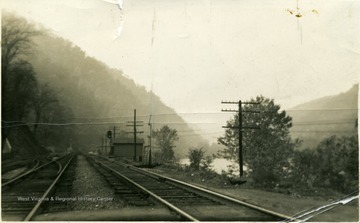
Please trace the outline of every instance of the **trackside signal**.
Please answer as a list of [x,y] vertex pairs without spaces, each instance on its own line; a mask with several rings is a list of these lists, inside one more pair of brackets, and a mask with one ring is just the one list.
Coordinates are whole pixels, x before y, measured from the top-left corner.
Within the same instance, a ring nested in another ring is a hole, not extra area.
[[107,138],[111,139],[112,137],[112,131],[110,130],[108,131],[107,132]]

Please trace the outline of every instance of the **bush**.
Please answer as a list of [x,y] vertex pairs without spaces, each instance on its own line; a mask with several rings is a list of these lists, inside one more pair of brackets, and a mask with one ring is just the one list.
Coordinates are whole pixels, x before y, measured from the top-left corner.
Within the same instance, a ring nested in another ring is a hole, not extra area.
[[293,180],[294,184],[306,188],[318,189],[321,188],[333,190],[343,193],[350,193],[354,191],[358,191],[358,173],[359,169],[358,164],[358,142],[357,137],[341,137],[333,136],[324,140],[317,146],[316,150],[311,150],[309,149],[295,152],[293,156],[291,175],[288,177]]
[[271,171],[266,169],[262,169],[252,173],[252,177],[254,186],[258,187],[271,188],[275,187],[275,186],[280,180],[279,178],[276,174]]
[[203,149],[203,148],[198,149],[196,148],[190,148],[188,154],[188,156],[190,160],[190,167],[194,169],[198,170],[200,169],[200,165],[202,162],[204,158],[205,152]]

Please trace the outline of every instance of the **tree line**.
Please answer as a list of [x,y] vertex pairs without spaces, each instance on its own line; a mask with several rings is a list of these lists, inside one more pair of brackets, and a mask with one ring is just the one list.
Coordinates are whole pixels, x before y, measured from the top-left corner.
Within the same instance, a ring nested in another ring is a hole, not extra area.
[[[254,129],[244,130],[243,135],[244,156],[245,164],[248,169],[247,174],[253,181],[255,186],[270,188],[279,187],[289,189],[301,189],[309,192],[316,191],[316,188],[328,188],[345,193],[349,193],[358,190],[358,140],[357,136],[332,136],[323,140],[316,148],[308,148],[304,150],[298,150],[302,143],[301,139],[291,139],[290,130],[292,126],[292,118],[272,100],[263,96],[259,96],[249,101],[260,104],[259,105],[251,104],[245,105],[244,110],[257,110],[261,113],[242,113],[243,126],[252,126],[257,125],[261,129]],[[218,143],[225,147],[219,154],[221,157],[225,157],[237,160],[238,156],[236,152],[238,148],[238,129],[229,128],[225,130],[224,135],[218,138]],[[227,126],[237,126],[239,121],[239,114],[237,114],[227,122]]]
[[[185,123],[174,110],[163,103],[160,98],[139,85],[133,80],[125,76],[121,70],[111,68],[86,54],[83,50],[69,41],[55,35],[48,30],[38,25],[27,22],[25,19],[13,14],[5,12],[2,15],[2,90],[3,112],[2,117],[3,131],[3,140],[8,132],[15,128],[15,122],[20,122],[29,127],[45,147],[54,147],[62,151],[72,143],[73,147],[81,147],[85,150],[93,150],[101,144],[101,138],[108,128],[109,123],[120,126],[123,131],[126,127],[121,124],[131,119],[133,109],[137,109],[139,116],[145,117],[151,114],[170,114],[155,117],[157,122],[172,123],[170,122]],[[182,124],[177,130],[181,131],[192,131],[187,125]],[[181,138],[177,141],[177,145],[184,145],[190,142]],[[199,136],[193,139],[197,142],[204,140]]]
[[57,92],[50,87],[49,83],[45,83],[38,80],[36,72],[29,60],[32,55],[34,47],[33,38],[44,33],[25,20],[7,12],[3,12],[2,17],[1,37],[2,41],[1,45],[2,49],[2,62],[1,66],[2,78],[1,88],[2,112],[2,149],[4,149],[4,143],[10,131],[23,123],[32,123],[32,129],[33,133],[43,140],[62,141],[58,134],[52,134],[45,125],[39,126],[42,123],[47,123],[62,118],[64,109],[58,96]]
[[[350,193],[358,190],[358,140],[357,136],[333,136],[326,138],[315,148],[308,148],[304,150],[300,150],[302,142],[299,138],[291,139],[290,130],[292,126],[292,118],[276,104],[273,99],[270,99],[263,96],[259,96],[249,101],[254,103],[245,105],[243,111],[260,111],[260,113],[250,113],[244,112],[242,118],[244,126],[259,126],[259,129],[247,129],[243,131],[243,156],[247,170],[245,178],[250,179],[252,185],[261,188],[276,189],[287,192],[292,191],[298,191],[311,194],[322,188],[334,190],[343,193]],[[188,155],[190,166],[193,170],[200,170],[211,171],[211,164],[214,158],[221,158],[230,159],[238,163],[239,133],[237,128],[230,128],[230,127],[239,125],[239,114],[235,114],[231,119],[227,121],[227,127],[223,136],[218,138],[218,143],[223,146],[223,150],[212,156],[205,156],[205,152],[204,148],[189,148]],[[231,166],[229,171],[236,175],[231,178],[238,177],[238,173]]]

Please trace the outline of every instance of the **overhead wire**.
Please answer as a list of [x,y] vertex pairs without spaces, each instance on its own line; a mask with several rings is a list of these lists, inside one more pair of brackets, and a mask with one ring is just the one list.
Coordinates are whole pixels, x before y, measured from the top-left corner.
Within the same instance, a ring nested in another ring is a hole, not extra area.
[[[150,115],[155,116],[175,115],[208,115],[212,114],[217,115],[221,115],[225,116],[226,113],[213,111],[214,112],[191,112],[163,113],[154,114],[142,115],[137,115],[137,117],[149,117]],[[285,112],[300,111],[355,111],[360,109],[354,108],[333,108],[331,109],[292,109],[284,110]],[[131,118],[134,116],[128,115],[124,116],[120,116],[102,117],[74,117],[69,119],[91,119],[95,120],[104,119],[108,119],[127,118]],[[273,112],[271,111],[261,111],[264,112]]]
[[[56,122],[46,122],[42,123],[28,122],[21,123],[17,121],[1,121],[7,125],[1,127],[3,128],[8,128],[27,125],[36,125],[59,126],[63,126],[86,125],[112,125],[117,124],[119,125],[127,123],[123,121],[109,121],[115,119],[129,119],[133,117],[129,115],[129,116],[98,117],[94,118],[76,117],[63,120]],[[310,120],[302,122],[293,122],[293,127],[302,126],[328,125],[348,125],[353,124],[357,117],[349,119],[329,120]],[[220,122],[185,122],[159,122],[153,121],[152,124],[157,125],[161,124],[166,125],[221,125]],[[198,113],[190,112],[184,112],[182,113],[164,113],[152,114],[152,116],[162,116],[187,114],[204,115],[220,115],[225,113],[217,112],[196,112]],[[347,108],[343,108],[339,109],[336,108],[332,109],[290,109],[286,111],[354,111],[359,109]],[[144,117],[149,117],[149,115],[138,115],[139,118]],[[70,120],[72,120],[79,120],[76,122]],[[100,121],[102,120],[108,120],[106,121]]]

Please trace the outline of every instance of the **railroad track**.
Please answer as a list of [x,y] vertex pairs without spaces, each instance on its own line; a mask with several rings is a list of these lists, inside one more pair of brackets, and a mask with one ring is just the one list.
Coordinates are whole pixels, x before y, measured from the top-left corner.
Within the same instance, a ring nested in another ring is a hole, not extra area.
[[44,202],[51,201],[51,197],[56,189],[61,179],[64,175],[71,162],[74,158],[76,154],[68,154],[46,163],[2,184],[2,196],[1,200],[2,204],[2,219],[5,220],[27,221],[32,219],[35,215],[39,214],[44,207]]
[[114,188],[115,192],[125,200],[130,201],[129,206],[161,205],[167,207],[174,215],[174,220],[205,221],[285,221],[291,218],[291,217],[262,208],[201,187],[196,186],[176,180],[122,163],[112,161],[108,159],[96,156],[87,156],[88,160],[92,163],[97,166],[97,170],[102,173],[111,186]]
[[[41,161],[37,159],[38,160],[29,160],[25,163],[26,162],[22,162],[20,166],[20,164],[16,162],[13,166],[9,167],[9,166],[2,167],[2,180],[1,178],[2,183],[5,183],[14,179],[21,175],[22,175],[28,172],[32,172],[35,169],[40,166],[41,162]],[[3,168],[7,169],[8,170],[3,170]]]
[[34,161],[32,160],[16,160],[18,161],[10,160],[5,160],[7,161],[3,161],[1,165],[2,165],[2,169],[1,170],[2,174],[4,174],[15,169],[22,167],[24,167],[32,163]]

